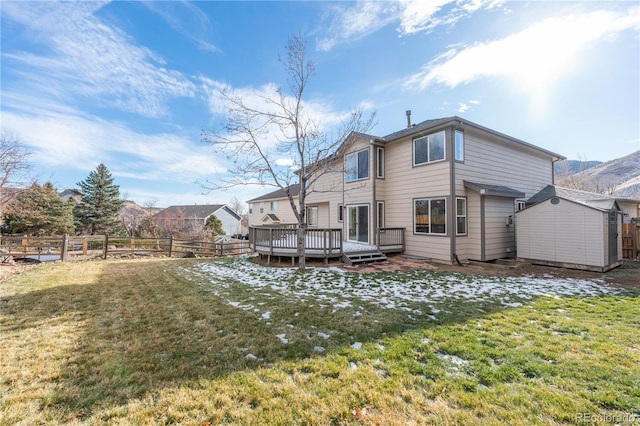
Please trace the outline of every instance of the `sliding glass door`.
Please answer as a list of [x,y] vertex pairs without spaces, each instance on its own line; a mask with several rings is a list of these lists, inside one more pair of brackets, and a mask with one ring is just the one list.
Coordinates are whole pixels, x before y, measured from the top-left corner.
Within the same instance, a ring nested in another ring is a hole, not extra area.
[[355,206],[348,206],[347,222],[348,241],[368,243],[369,241],[369,205],[357,205]]

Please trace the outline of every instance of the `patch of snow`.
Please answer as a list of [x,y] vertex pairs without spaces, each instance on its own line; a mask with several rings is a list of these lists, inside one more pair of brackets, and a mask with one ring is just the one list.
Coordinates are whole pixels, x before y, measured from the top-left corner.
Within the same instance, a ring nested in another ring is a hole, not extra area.
[[350,369],[352,370],[356,370],[357,368],[357,364],[354,362],[349,362]]
[[290,341],[285,337],[287,335],[283,333],[284,334],[279,334],[275,336],[284,344],[286,344]]
[[[347,273],[336,268],[310,268],[302,274],[295,268],[281,268],[258,265],[245,258],[238,258],[230,261],[220,262],[202,262],[182,269],[182,274],[188,279],[197,283],[207,291],[227,302],[231,306],[253,312],[256,295],[273,301],[274,305],[270,307],[270,302],[260,302],[263,319],[269,319],[271,310],[280,305],[282,298],[295,303],[302,303],[310,307],[317,301],[317,305],[331,308],[335,312],[347,309],[353,317],[364,315],[358,303],[365,303],[388,309],[405,311],[407,316],[428,318],[434,321],[438,320],[433,314],[450,312],[452,304],[486,303],[511,308],[524,306],[538,297],[582,297],[612,294],[620,291],[603,285],[600,280],[591,280],[560,278],[548,275],[544,278],[528,277],[489,277],[455,274],[435,276],[425,271],[399,271],[374,277],[367,274]],[[233,291],[239,286],[251,290],[247,292]],[[265,300],[258,296],[257,300]]]
[[245,355],[245,358],[249,360],[256,360],[258,359],[257,356],[256,356],[251,353],[247,353],[249,354]]
[[327,339],[331,336],[330,335],[325,333],[319,332],[317,334],[318,338],[319,337],[326,340]]
[[313,349],[314,352],[316,352],[320,353],[325,352],[325,348],[320,346],[315,346]]
[[351,348],[358,350],[361,349],[362,345],[362,343],[360,342],[355,342],[355,343],[351,345]]
[[457,356],[453,355],[446,354],[440,353],[435,353],[435,355],[439,358],[447,361],[459,366],[464,366],[469,364],[469,361],[463,359]]

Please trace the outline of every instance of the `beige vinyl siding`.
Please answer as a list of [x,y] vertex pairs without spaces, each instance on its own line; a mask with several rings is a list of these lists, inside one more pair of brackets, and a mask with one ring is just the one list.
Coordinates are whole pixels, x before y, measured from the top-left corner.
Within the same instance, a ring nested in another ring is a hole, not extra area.
[[[385,227],[406,227],[405,236],[406,247],[405,254],[430,258],[441,261],[450,262],[450,239],[446,236],[417,235],[413,233],[414,219],[414,198],[447,198],[450,194],[450,162],[444,161],[413,167],[412,139],[408,138],[385,146],[385,179],[377,179],[376,184],[376,190],[377,200],[385,201]],[[455,232],[455,225],[447,221],[447,233]],[[447,199],[447,211],[455,206]]]
[[[327,165],[312,186],[308,193],[306,201],[308,205],[318,205],[324,202],[324,208],[319,210],[319,220],[320,226],[325,227],[339,228],[343,227],[345,222],[338,222],[338,205],[371,204],[373,197],[373,180],[375,172],[373,159],[374,151],[368,139],[362,138],[354,138],[349,144],[344,156]],[[355,182],[346,183],[344,168],[346,155],[363,149],[369,149],[369,177]],[[372,216],[369,220],[372,224]]]
[[[253,213],[248,214],[248,221],[250,226],[257,226],[265,224],[262,220],[267,213],[275,214],[280,220],[280,224],[293,223],[297,223],[297,220],[291,206],[288,198],[281,198],[283,199],[262,200],[257,202],[253,202]],[[276,210],[271,212],[270,208],[270,201],[276,201]],[[259,207],[261,202],[264,202],[264,212],[260,214]],[[298,204],[298,198],[297,196],[293,198],[297,206]]]
[[514,214],[513,200],[509,198],[486,196],[485,199],[485,258],[481,260],[487,261],[512,256],[514,255],[516,249],[515,244],[515,232],[514,225],[505,226],[505,218]]
[[608,234],[607,224],[608,218],[606,213],[583,205],[560,199],[559,204],[553,205],[549,200],[526,209],[518,213],[517,244],[518,258],[603,267],[608,264],[607,254]]
[[[476,192],[472,191],[468,191],[467,200],[467,224],[468,232],[466,237],[457,237],[456,250],[457,254],[460,259],[481,259],[481,207],[480,203],[481,199],[480,195]],[[461,240],[464,240],[464,245],[461,244]]]
[[465,159],[464,163],[455,162],[456,190],[458,195],[465,194],[464,180],[472,182],[496,185],[503,185],[525,193],[528,199],[548,184],[552,184],[552,163],[549,156],[533,150],[516,145],[512,142],[504,141],[493,136],[489,139],[481,139],[478,134],[472,131],[465,131]]

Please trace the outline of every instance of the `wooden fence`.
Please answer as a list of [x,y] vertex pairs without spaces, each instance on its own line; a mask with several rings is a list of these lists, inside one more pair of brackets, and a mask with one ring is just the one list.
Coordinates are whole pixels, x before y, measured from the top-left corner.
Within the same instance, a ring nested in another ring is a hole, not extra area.
[[622,236],[623,254],[623,258],[628,259],[638,259],[640,256],[640,221],[632,220],[632,222],[628,224],[622,224]]
[[9,259],[30,259],[44,261],[50,261],[59,260],[63,261],[102,257],[132,257],[155,256],[180,257],[188,256],[207,257],[238,255],[250,252],[249,242],[245,240],[221,240],[216,242],[203,240],[185,240],[170,238],[147,238],[113,237],[104,235],[74,236],[63,235],[50,237],[4,236],[0,237],[0,261],[5,262]]

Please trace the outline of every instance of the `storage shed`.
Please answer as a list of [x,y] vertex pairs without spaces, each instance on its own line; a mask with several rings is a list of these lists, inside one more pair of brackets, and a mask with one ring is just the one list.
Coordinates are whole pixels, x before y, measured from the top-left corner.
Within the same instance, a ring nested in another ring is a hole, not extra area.
[[549,185],[528,200],[524,209],[516,213],[516,228],[517,258],[535,263],[604,272],[620,265],[622,257],[621,226],[621,210],[615,199],[604,195]]

